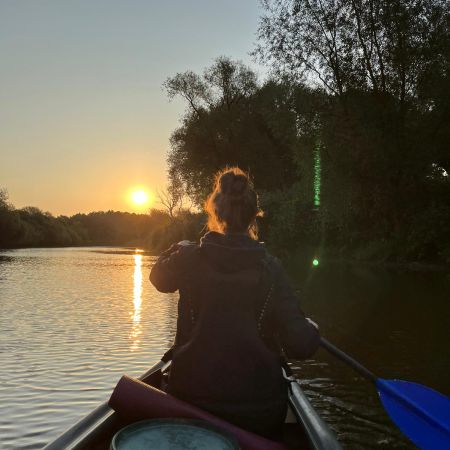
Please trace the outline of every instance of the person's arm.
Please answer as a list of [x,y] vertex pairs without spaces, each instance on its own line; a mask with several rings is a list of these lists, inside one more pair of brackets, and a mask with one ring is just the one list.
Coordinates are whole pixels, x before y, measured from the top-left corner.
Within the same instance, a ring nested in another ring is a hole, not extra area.
[[276,275],[274,290],[275,303],[274,310],[275,327],[282,347],[287,356],[294,359],[305,359],[311,357],[315,352],[319,346],[320,340],[320,336],[317,325],[305,317],[299,306],[299,300],[292,287],[282,267],[279,265]]
[[180,243],[174,244],[167,250],[162,253],[155,263],[151,270],[149,279],[158,291],[165,293],[174,292],[180,288],[180,280],[184,273],[184,269],[188,252],[189,254],[188,248],[192,249],[196,245],[193,245],[187,241],[181,241]]

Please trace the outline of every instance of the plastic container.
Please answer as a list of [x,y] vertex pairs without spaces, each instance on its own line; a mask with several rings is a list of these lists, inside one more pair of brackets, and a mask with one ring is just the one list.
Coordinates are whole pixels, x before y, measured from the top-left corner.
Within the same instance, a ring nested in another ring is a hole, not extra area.
[[186,419],[155,419],[151,420],[146,420],[134,423],[125,427],[115,434],[112,440],[110,450],[212,450],[240,450],[239,446],[233,437],[223,431],[219,428],[205,421]]

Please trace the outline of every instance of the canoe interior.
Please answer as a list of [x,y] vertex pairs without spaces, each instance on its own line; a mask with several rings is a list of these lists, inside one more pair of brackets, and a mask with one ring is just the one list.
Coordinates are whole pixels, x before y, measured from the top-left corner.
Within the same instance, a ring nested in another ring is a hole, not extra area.
[[[92,431],[83,437],[82,440],[72,447],[75,450],[109,450],[111,441],[115,433],[132,422],[122,419],[117,413],[113,413],[100,423],[95,426]],[[301,424],[298,423],[292,411],[288,415],[287,421],[284,425],[283,434],[283,441],[288,449],[312,449],[307,436]],[[141,380],[157,388],[161,388],[164,382],[162,373],[158,371]]]

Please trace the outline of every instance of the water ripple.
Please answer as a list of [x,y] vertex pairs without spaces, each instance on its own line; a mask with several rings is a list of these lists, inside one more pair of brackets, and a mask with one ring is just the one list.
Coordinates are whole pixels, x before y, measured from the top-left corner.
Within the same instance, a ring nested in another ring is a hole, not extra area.
[[177,296],[159,294],[147,280],[154,258],[148,255],[120,249],[104,249],[105,253],[94,252],[90,249],[35,249],[11,251],[0,259],[1,283],[0,288],[0,397],[0,448],[15,449],[40,448],[108,397],[112,389],[122,374],[140,375],[171,346],[174,335]]

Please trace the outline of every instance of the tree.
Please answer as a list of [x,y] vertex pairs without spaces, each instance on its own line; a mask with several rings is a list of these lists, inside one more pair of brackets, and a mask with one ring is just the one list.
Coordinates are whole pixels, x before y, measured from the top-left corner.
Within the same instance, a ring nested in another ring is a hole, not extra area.
[[354,236],[360,241],[368,238],[385,239],[407,233],[415,212],[427,208],[434,188],[428,177],[435,164],[444,168],[448,165],[450,137],[446,124],[449,119],[449,70],[450,66],[449,3],[443,0],[267,0],[263,2],[265,13],[259,28],[259,44],[254,54],[270,65],[278,75],[286,74],[311,86],[323,88],[328,94],[328,107],[317,115],[318,132],[322,145],[322,201],[330,222],[338,226],[342,236]]
[[[211,189],[214,173],[228,165],[237,165],[250,172],[258,189],[267,190],[290,186],[298,177],[296,159],[294,148],[298,145],[300,133],[310,128],[306,124],[315,117],[311,112],[312,104],[319,105],[322,94],[313,92],[308,88],[295,86],[287,80],[283,82],[268,80],[262,87],[257,83],[256,75],[240,63],[221,58],[205,71],[202,77],[191,72],[176,75],[165,84],[171,86],[170,95],[177,93],[187,99],[187,109],[180,127],[173,132],[171,139],[171,150],[168,157],[169,175],[178,177],[184,189],[200,207]],[[196,86],[202,85],[201,89],[192,89],[193,79]],[[201,92],[196,97],[192,92]]]
[[190,205],[186,207],[186,199],[184,185],[178,172],[171,168],[169,171],[169,181],[167,189],[157,191],[157,195],[159,202],[164,208],[172,220],[184,209],[190,210]]
[[249,100],[257,88],[256,75],[240,62],[235,62],[222,56],[216,60],[212,66],[206,69],[201,76],[188,71],[170,78],[164,84],[170,99],[177,95],[187,100],[187,109],[181,125],[171,136],[171,150],[168,157],[170,177],[180,178],[190,197],[200,206],[212,182],[212,175],[224,165],[236,161],[245,150],[237,141],[236,136],[240,131],[244,117],[244,111],[248,106]]
[[258,32],[259,42],[254,54],[279,73],[286,73],[315,85],[321,85],[330,93],[341,96],[350,89],[361,89],[387,93],[404,103],[408,97],[417,97],[422,83],[426,81],[424,76],[431,71],[443,75],[448,68],[448,39],[449,3],[445,0],[265,0],[263,4],[266,14],[262,17]]
[[11,206],[9,202],[9,197],[8,192],[6,189],[2,188],[0,188],[0,210],[7,210],[11,209]]
[[201,116],[203,111],[217,107],[224,106],[229,110],[234,104],[239,102],[254,93],[257,87],[257,81],[256,76],[252,70],[240,62],[236,62],[226,57],[220,57],[215,60],[213,65],[205,70],[202,76],[198,75],[191,71],[187,71],[168,78],[163,84],[170,99],[178,95],[184,98],[188,103],[190,113],[194,112],[197,116]]

